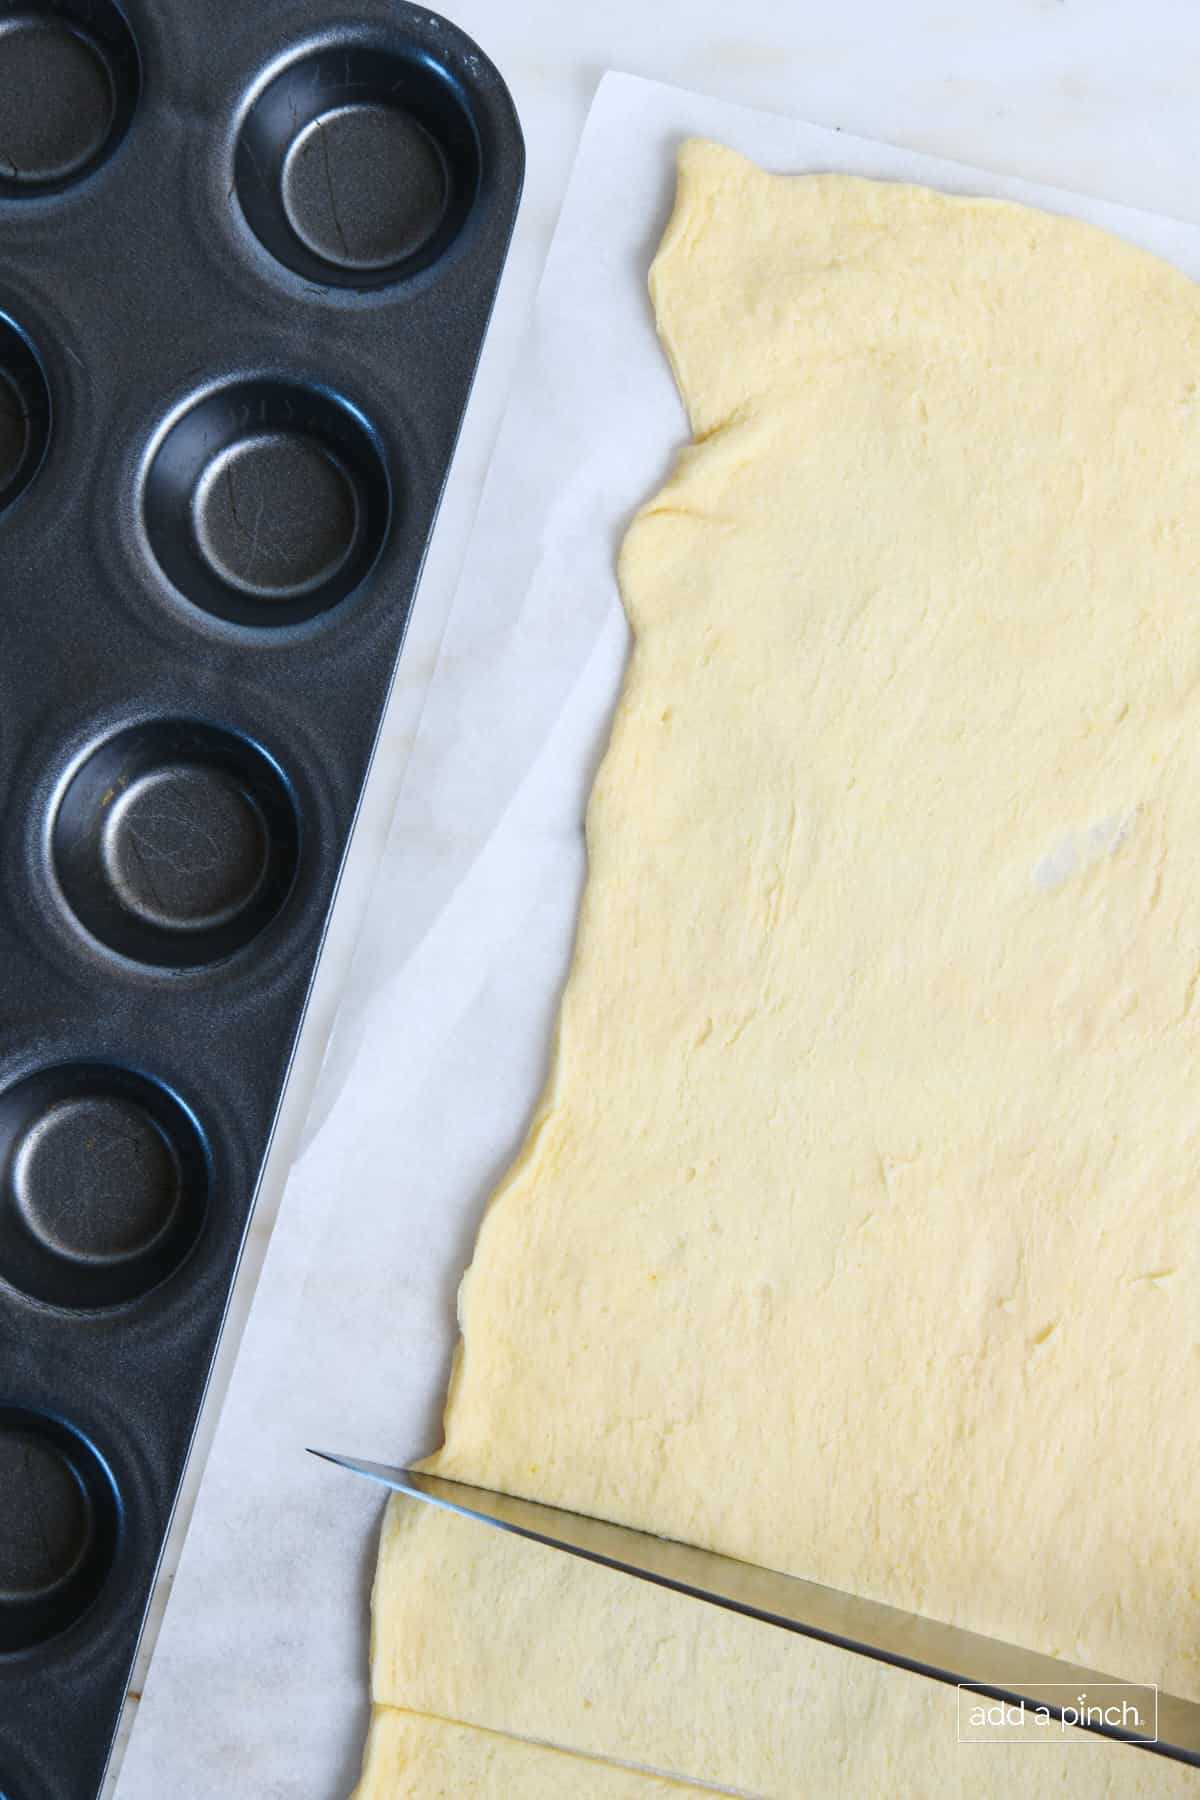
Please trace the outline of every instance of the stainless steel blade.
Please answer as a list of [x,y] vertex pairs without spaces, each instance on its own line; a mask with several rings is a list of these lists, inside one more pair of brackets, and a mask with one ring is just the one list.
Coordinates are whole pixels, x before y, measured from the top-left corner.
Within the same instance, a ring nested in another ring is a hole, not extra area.
[[1200,1703],[1158,1691],[1154,1739],[1120,1724],[1088,1716],[1096,1689],[1150,1687],[1129,1682],[836,1589],[584,1515],[425,1474],[314,1450],[310,1453],[406,1495],[649,1582],[767,1623],[984,1696],[1032,1714],[1044,1709],[1050,1717],[1200,1768]]

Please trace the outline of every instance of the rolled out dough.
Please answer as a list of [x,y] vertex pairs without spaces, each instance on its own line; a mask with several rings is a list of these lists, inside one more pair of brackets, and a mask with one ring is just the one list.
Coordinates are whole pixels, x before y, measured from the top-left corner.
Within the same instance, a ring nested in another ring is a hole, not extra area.
[[448,1721],[377,1706],[372,1715],[358,1800],[468,1800],[592,1800],[686,1800],[703,1790],[666,1780],[654,1779],[604,1763],[582,1759]]
[[[1180,273],[1091,227],[1014,206],[835,176],[773,178],[717,145],[683,148],[676,208],[651,275],[657,318],[696,439],[627,535],[619,574],[636,646],[588,817],[590,872],[550,1083],[522,1153],[492,1200],[459,1301],[463,1331],[436,1470],[717,1547],[1200,1698],[1200,1209],[1194,1204],[1200,1115],[1194,1096],[1200,966],[1200,305]],[[469,1678],[453,1655],[522,1596],[479,1580],[450,1635],[423,1554],[387,1558],[375,1642],[389,1641],[392,1612],[423,1650],[421,1706],[450,1691],[464,1716],[499,1724],[487,1661]],[[925,1756],[892,1674],[871,1671],[869,1713],[895,1756]],[[1096,1758],[1120,1757],[1119,1792],[1173,1792],[1178,1775],[1128,1751],[1086,1748],[1079,1792],[1096,1793]],[[838,1656],[807,1672],[828,1715],[850,1677]],[[979,1794],[1009,1754],[988,1746],[971,1760]],[[764,1793],[860,1792],[793,1777]],[[394,1694],[408,1705],[416,1678],[401,1656]]]
[[[372,1661],[372,1701],[385,1717],[398,1705],[569,1751],[689,1777],[719,1791],[776,1800],[1016,1800],[1197,1800],[1200,1778],[1188,1770],[1069,1731],[1033,1745],[960,1744],[954,1690],[824,1645],[807,1642],[397,1497],[385,1517],[376,1581]],[[409,1789],[366,1785],[355,1800],[403,1800]],[[581,1793],[564,1773],[555,1800],[574,1800]]]

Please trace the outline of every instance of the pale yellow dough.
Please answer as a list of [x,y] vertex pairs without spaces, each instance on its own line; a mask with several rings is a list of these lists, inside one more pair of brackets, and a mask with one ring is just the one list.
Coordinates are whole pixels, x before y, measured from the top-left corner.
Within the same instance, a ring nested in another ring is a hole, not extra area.
[[[1019,1800],[1198,1800],[1200,1778],[1184,1769],[1071,1732],[1032,1746],[959,1744],[954,1690],[819,1644],[810,1643],[398,1498],[387,1511],[376,1578],[371,1693],[378,1717],[398,1705],[593,1756],[686,1776],[718,1789],[775,1800]],[[564,1771],[557,1794],[568,1800],[587,1793]],[[365,1788],[356,1800],[397,1800],[386,1788]]]
[[[493,1199],[460,1297],[463,1336],[437,1470],[715,1546],[1200,1698],[1200,1110],[1195,1097],[1200,961],[1200,304],[1183,275],[1089,226],[1020,208],[836,176],[772,178],[725,149],[693,141],[681,151],[678,202],[651,276],[655,309],[697,439],[627,534],[619,573],[637,647],[588,817],[590,873],[551,1082],[523,1153]],[[398,1651],[395,1699],[503,1726],[491,1660],[463,1661],[524,1603],[522,1581],[472,1580],[451,1633],[418,1536],[377,1593],[377,1642],[420,1641],[420,1682]],[[802,1649],[796,1675],[843,1771],[879,1737],[898,1792],[959,1792],[922,1785],[935,1703],[904,1698],[912,1680]],[[1115,1757],[1114,1792],[1172,1793],[1189,1778],[1122,1749],[1086,1748],[1077,1779],[1085,1795]],[[705,1639],[740,1662],[747,1739],[778,1643],[733,1651],[734,1622],[707,1622]],[[971,1792],[1028,1791],[1030,1750],[975,1752]],[[532,1584],[528,1629],[552,1636],[582,1577],[572,1570],[547,1598]],[[793,1765],[758,1791],[787,1796],[870,1791]],[[579,1748],[578,1670],[567,1661],[546,1709]],[[726,1740],[646,1760],[710,1781]],[[612,1602],[610,1639],[663,1601]],[[702,1713],[715,1692],[689,1663],[676,1685]],[[606,1689],[610,1638],[588,1645],[599,1689]]]
[[454,1723],[378,1706],[372,1712],[362,1777],[355,1800],[473,1800],[606,1800],[686,1800],[703,1790],[665,1780],[651,1780],[632,1772]]

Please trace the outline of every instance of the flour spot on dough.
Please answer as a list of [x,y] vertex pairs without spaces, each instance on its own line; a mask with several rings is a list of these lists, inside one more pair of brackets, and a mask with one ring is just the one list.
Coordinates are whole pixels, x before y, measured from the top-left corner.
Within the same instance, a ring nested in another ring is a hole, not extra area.
[[1068,833],[1058,841],[1051,851],[1034,867],[1033,877],[1035,885],[1043,891],[1050,891],[1063,885],[1076,871],[1079,865],[1077,841],[1074,833]]
[[1051,892],[1062,886],[1075,875],[1116,854],[1132,833],[1140,809],[1136,807],[1123,814],[1112,814],[1083,828],[1064,833],[1033,868],[1033,884],[1042,892]]

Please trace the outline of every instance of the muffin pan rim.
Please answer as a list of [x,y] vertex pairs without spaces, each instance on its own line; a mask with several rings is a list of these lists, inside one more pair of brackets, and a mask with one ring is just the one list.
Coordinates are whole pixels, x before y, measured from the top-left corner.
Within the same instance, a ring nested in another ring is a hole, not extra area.
[[[144,717],[130,717],[115,730],[93,733],[60,770],[41,813],[40,826],[42,864],[63,919],[105,957],[143,973],[176,979],[184,975],[200,976],[231,963],[248,952],[260,938],[275,927],[287,911],[301,877],[306,837],[305,822],[294,783],[283,761],[264,742],[226,720],[198,714],[166,713],[158,709]],[[194,728],[218,738],[224,737],[267,765],[293,812],[296,839],[295,861],[286,892],[275,910],[243,945],[209,962],[171,964],[144,961],[113,946],[91,929],[77,912],[63,886],[54,841],[61,808],[73,784],[94,757],[115,744],[121,737],[156,728],[183,729]]]
[[[10,480],[0,492],[0,519],[5,518],[12,509],[21,503],[46,466],[56,434],[57,423],[55,401],[45,360],[36,339],[13,313],[0,294],[0,354],[6,337],[12,336],[33,370],[44,412],[40,443],[36,443],[31,456],[28,439]],[[13,386],[17,385],[0,360],[0,371]],[[27,396],[21,395],[22,400],[27,402]]]
[[[52,1097],[39,1115],[22,1122],[10,1143],[0,1126],[0,1209],[23,1211],[21,1199],[11,1193],[12,1166],[29,1134],[61,1101],[94,1097],[126,1099],[141,1107],[166,1138],[177,1162],[199,1168],[199,1191],[192,1197],[181,1191],[179,1202],[190,1204],[195,1224],[182,1219],[178,1235],[183,1239],[182,1248],[167,1268],[127,1294],[111,1299],[62,1300],[32,1290],[15,1277],[0,1247],[0,1282],[30,1304],[75,1318],[104,1317],[132,1307],[176,1281],[198,1250],[217,1209],[217,1172],[210,1132],[199,1112],[169,1079],[126,1058],[79,1055],[68,1058],[35,1056],[16,1072],[0,1069],[0,1112],[24,1089],[61,1079],[67,1084],[58,1099]],[[179,1136],[168,1134],[151,1107],[172,1116]],[[136,1264],[149,1258],[154,1242],[121,1261]],[[78,1093],[69,1091],[72,1080],[82,1081]],[[142,1105],[142,1097],[149,1089],[152,1105]],[[46,1246],[44,1259],[53,1260],[53,1252]]]
[[[190,371],[191,385],[176,395],[147,433],[144,426],[133,454],[130,533],[139,553],[144,572],[152,572],[156,585],[175,613],[195,629],[197,617],[242,644],[304,644],[352,610],[357,611],[397,528],[403,524],[404,473],[394,467],[381,431],[365,408],[339,385],[317,373],[311,364],[238,358],[236,364],[196,381],[199,371]],[[147,491],[157,459],[173,433],[198,409],[241,388],[261,387],[315,396],[319,403],[347,415],[383,487],[383,502],[376,543],[354,584],[339,598],[303,616],[270,619],[271,601],[261,601],[265,617],[260,621],[245,620],[211,609],[187,593],[163,566],[155,548],[147,521]]]
[[347,285],[302,272],[275,256],[250,225],[237,195],[236,166],[238,146],[249,113],[271,83],[293,65],[343,44],[353,49],[386,50],[402,35],[396,17],[368,21],[348,15],[322,22],[283,46],[232,98],[209,193],[211,214],[222,218],[229,242],[238,252],[242,263],[261,281],[272,282],[296,301],[354,311],[416,302],[451,276],[458,262],[471,260],[473,230],[482,211],[491,205],[498,180],[497,160],[511,159],[514,136],[519,147],[521,174],[524,166],[523,141],[512,96],[486,57],[474,50],[465,73],[446,68],[446,55],[462,53],[466,33],[435,13],[413,8],[422,23],[438,20],[441,30],[431,34],[425,53],[441,66],[453,85],[460,89],[478,148],[478,179],[470,208],[460,227],[437,258],[405,276],[364,286]]
[[[129,19],[127,7],[116,0],[87,0],[84,7],[75,0],[21,0],[19,10],[14,6],[12,20],[18,27],[28,19],[58,26],[81,41],[96,56],[110,89],[113,109],[103,137],[82,161],[59,175],[22,182],[0,178],[0,220],[6,206],[58,205],[86,188],[118,156],[135,127],[145,88],[145,64],[137,34]],[[110,33],[121,38],[121,55],[129,64],[124,78],[114,67],[113,52],[106,40]],[[101,32],[95,30],[97,10],[101,16]]]

